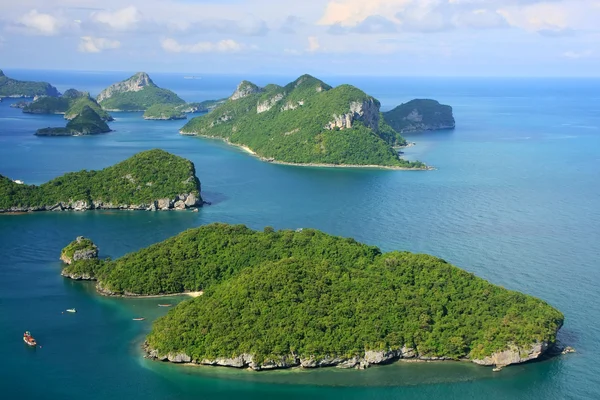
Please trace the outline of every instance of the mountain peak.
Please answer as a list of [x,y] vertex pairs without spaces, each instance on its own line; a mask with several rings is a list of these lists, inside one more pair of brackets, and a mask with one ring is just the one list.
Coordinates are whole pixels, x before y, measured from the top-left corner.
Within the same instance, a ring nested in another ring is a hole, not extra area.
[[1,77],[5,76],[2,70],[0,68],[0,77]]
[[230,100],[236,100],[253,94],[262,92],[264,89],[258,86],[253,83],[246,80],[243,80],[237,87],[235,91],[230,98]]

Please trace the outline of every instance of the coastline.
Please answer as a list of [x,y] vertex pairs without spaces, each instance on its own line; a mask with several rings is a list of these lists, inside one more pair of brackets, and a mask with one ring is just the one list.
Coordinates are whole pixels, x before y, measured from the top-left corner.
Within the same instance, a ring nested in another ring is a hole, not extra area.
[[356,168],[379,169],[403,171],[428,171],[435,170],[435,167],[428,166],[425,168],[411,168],[395,166],[369,165],[345,164],[332,164],[310,163],[295,163],[276,160],[260,156],[254,151],[245,145],[234,143],[225,138],[205,135],[194,133],[187,133],[179,130],[180,135],[198,137],[223,141],[224,142],[229,145],[239,148],[262,161],[272,164],[305,167],[334,168]]

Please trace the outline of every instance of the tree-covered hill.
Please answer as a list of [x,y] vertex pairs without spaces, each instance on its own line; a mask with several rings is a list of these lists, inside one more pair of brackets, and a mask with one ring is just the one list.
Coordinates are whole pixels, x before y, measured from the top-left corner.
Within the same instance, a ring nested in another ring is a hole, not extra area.
[[390,111],[383,113],[384,120],[395,130],[401,133],[432,130],[453,129],[455,126],[455,120],[453,114],[452,107],[447,105],[441,105],[438,101],[429,99],[416,99],[400,105]]
[[166,120],[185,119],[188,117],[183,110],[187,105],[180,106],[176,106],[167,104],[156,104],[149,107],[143,114],[143,118],[149,120]]
[[64,114],[66,119],[70,120],[81,114],[85,106],[92,108],[104,121],[112,121],[113,119],[111,115],[100,107],[100,106],[95,100],[91,98],[87,92],[81,92],[74,89],[69,89],[61,97],[54,97],[44,96],[36,98],[34,101],[26,105],[23,109],[23,113],[40,114]]
[[271,85],[261,88],[247,81],[242,82],[232,96],[224,103],[218,106],[209,114],[192,119],[182,128],[181,133],[186,134],[222,138],[232,143],[249,147],[261,157],[267,160],[301,164],[356,165],[371,165],[412,168],[426,168],[420,162],[409,162],[400,158],[392,146],[405,144],[404,139],[381,119],[379,102],[353,86],[343,85],[333,88],[312,76],[304,75],[285,86]]
[[98,103],[106,110],[125,111],[144,111],[153,105],[157,104],[184,105],[185,101],[179,97],[172,91],[158,87],[147,74],[143,72],[139,72],[126,80],[113,84],[101,92],[97,98]]
[[10,78],[5,75],[1,69],[0,72],[0,97],[23,97],[46,96],[51,96],[56,97],[60,94],[55,87],[46,82],[21,81]]
[[21,211],[35,211],[73,209],[79,210],[107,208],[156,209],[186,208],[200,205],[202,201],[200,195],[200,183],[195,174],[193,162],[157,149],[139,153],[124,161],[99,171],[87,170],[65,174],[39,186],[18,184],[6,177],[0,175],[0,212]]
[[399,357],[463,359],[486,363],[517,363],[538,357],[555,341],[557,332],[563,322],[563,315],[541,300],[493,285],[436,257],[405,252],[382,253],[378,248],[311,229],[275,231],[268,227],[263,231],[254,231],[242,225],[213,224],[186,231],[174,237],[114,260],[75,262],[65,268],[62,275],[91,277],[98,280],[98,289],[107,295],[152,295],[204,290],[203,296],[181,303],[156,322],[147,340],[147,352],[154,358],[261,369],[274,367],[334,365],[359,366]]

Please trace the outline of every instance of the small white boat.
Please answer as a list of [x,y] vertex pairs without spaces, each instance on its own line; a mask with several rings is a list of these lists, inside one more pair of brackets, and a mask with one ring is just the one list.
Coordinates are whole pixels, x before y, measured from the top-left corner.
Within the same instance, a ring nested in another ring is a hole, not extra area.
[[70,308],[72,309],[67,309],[66,311],[71,313],[75,313],[77,312],[75,308]]
[[146,319],[144,317],[140,317],[138,318],[133,318],[134,321],[142,321]]
[[500,366],[496,366],[498,367],[494,367],[492,371],[494,372],[498,372],[502,370],[504,368]]
[[171,304],[158,304],[159,307],[170,307],[173,305]]

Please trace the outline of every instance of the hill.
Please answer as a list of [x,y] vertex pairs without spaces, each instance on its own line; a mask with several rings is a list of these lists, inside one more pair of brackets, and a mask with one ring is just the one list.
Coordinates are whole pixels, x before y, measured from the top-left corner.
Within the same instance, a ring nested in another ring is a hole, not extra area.
[[181,106],[176,106],[165,104],[156,104],[149,107],[144,113],[142,118],[149,120],[169,120],[186,119],[187,117],[186,113],[181,109],[187,107],[187,105]]
[[55,87],[46,82],[21,81],[9,78],[0,69],[0,97],[23,97],[46,96],[58,97],[60,93]]
[[100,107],[96,101],[90,97],[88,92],[81,92],[74,89],[69,89],[61,97],[53,97],[43,96],[35,98],[34,101],[24,106],[23,113],[42,114],[64,114],[65,119],[71,120],[81,113],[86,106],[91,108],[105,121],[112,121],[113,119],[111,115]]
[[309,75],[304,75],[284,87],[272,84],[263,88],[244,80],[229,99],[208,114],[191,119],[181,130],[181,134],[221,138],[231,143],[249,148],[264,160],[296,164],[307,164],[377,166],[424,169],[424,163],[402,160],[392,146],[405,144],[404,139],[381,118],[379,101],[352,86],[342,85],[334,88]]
[[553,344],[564,317],[561,313],[539,299],[493,285],[436,257],[405,252],[382,253],[378,248],[311,229],[274,231],[270,227],[259,233],[241,225],[212,224],[184,232],[164,241],[114,260],[73,262],[62,271],[64,276],[97,278],[99,290],[106,294],[128,295],[163,294],[203,290],[203,296],[181,303],[156,322],[147,338],[147,351],[150,357],[172,361],[265,369],[295,366],[314,367],[332,365],[344,367],[362,367],[402,357],[424,359],[466,359],[483,364],[506,364],[522,362],[538,357]]
[[447,105],[441,105],[438,101],[429,99],[416,99],[400,105],[392,110],[383,113],[384,120],[395,130],[401,133],[434,130],[453,129],[455,126],[455,121],[451,107]]
[[166,89],[159,88],[145,72],[140,72],[127,79],[118,83],[113,84],[101,92],[97,98],[98,103],[106,110],[123,111],[144,111],[153,105],[160,104],[180,105],[185,104],[185,101],[177,96],[174,92]]
[[40,136],[79,136],[99,134],[110,132],[110,128],[97,112],[87,105],[83,105],[83,109],[72,119],[68,121],[65,128],[60,127],[56,128],[51,127],[39,129],[36,131],[35,135]]
[[99,171],[80,171],[63,175],[39,186],[29,185],[19,185],[8,178],[0,175],[0,212],[46,211],[67,210],[111,209],[157,210],[180,209],[201,206],[200,183],[195,174],[193,162],[157,149],[139,153],[124,161]]

